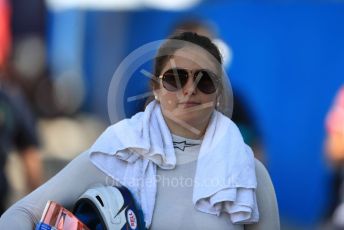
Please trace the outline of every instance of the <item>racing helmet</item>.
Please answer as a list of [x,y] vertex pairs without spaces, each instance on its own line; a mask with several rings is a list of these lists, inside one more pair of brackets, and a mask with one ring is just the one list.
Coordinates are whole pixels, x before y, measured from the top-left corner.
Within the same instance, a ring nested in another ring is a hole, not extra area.
[[100,230],[116,230],[129,229],[138,230],[145,229],[145,225],[142,211],[138,207],[131,193],[126,187],[102,186],[98,186],[90,189],[83,193],[75,204],[73,210],[74,215],[88,227],[91,229]]

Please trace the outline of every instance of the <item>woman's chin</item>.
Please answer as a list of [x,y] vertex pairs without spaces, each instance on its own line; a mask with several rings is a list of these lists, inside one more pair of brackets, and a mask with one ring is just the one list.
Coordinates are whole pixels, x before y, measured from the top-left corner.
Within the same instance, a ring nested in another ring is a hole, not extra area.
[[188,112],[190,113],[179,115],[181,116],[176,116],[177,120],[178,121],[182,121],[179,123],[185,123],[189,126],[196,128],[205,126],[208,123],[210,115],[208,116],[205,115],[207,114],[197,112],[193,113],[194,112]]

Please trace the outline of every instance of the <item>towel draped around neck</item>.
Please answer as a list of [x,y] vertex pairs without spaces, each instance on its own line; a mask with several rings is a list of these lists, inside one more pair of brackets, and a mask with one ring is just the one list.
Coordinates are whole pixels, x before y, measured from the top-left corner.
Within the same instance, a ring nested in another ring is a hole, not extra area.
[[[91,162],[116,181],[130,190],[142,208],[147,228],[151,225],[157,189],[156,172],[156,166],[172,171],[176,165],[176,160],[171,133],[164,120],[159,103],[152,101],[143,112],[138,113],[129,119],[125,119],[111,126],[101,135],[90,149]],[[259,222],[259,215],[255,192],[257,185],[253,152],[244,142],[240,132],[236,125],[227,117],[215,110],[212,115],[203,139],[197,161],[194,183],[192,202],[197,210],[210,214],[219,215],[223,212],[228,213],[231,220],[234,224],[246,224]]]

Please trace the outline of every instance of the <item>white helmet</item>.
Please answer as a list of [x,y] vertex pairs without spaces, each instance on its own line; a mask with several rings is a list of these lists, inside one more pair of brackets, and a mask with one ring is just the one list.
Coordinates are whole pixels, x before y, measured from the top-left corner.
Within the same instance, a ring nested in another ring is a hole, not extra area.
[[91,229],[101,230],[100,229],[106,230],[137,229],[145,229],[145,225],[143,219],[142,211],[138,209],[132,195],[127,188],[123,187],[103,186],[99,186],[94,188],[89,189],[79,198],[74,207],[73,212],[78,218],[81,221]]

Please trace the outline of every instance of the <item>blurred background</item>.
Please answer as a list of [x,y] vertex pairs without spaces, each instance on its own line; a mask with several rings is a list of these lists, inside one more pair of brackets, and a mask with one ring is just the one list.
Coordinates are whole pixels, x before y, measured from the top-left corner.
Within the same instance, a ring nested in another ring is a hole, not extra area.
[[[33,118],[29,130],[36,130],[37,143],[33,142],[43,159],[44,181],[75,156],[90,146],[96,138],[111,122],[108,109],[108,93],[113,74],[123,59],[134,50],[147,43],[165,38],[183,21],[201,21],[210,28],[225,57],[226,67],[234,92],[234,110],[233,119],[237,120],[247,142],[256,149],[271,175],[278,199],[282,229],[323,229],[338,202],[338,172],[326,157],[325,148],[326,133],[325,120],[338,91],[344,82],[344,2],[335,0],[302,1],[196,0],[128,0],[124,1],[114,0],[0,0],[0,50],[3,76],[1,85],[9,85],[9,94],[19,91]],[[8,205],[29,191],[25,182],[25,171],[20,160],[21,154],[7,154],[6,172],[12,192],[6,198]],[[136,74],[129,80],[124,99],[147,92],[148,79]],[[125,115],[129,117],[142,107],[143,100],[125,101]],[[146,62],[143,67],[150,71],[152,65]],[[19,112],[21,116],[26,116],[24,112]],[[12,151],[19,148],[7,148]]]

